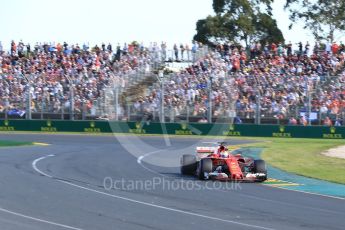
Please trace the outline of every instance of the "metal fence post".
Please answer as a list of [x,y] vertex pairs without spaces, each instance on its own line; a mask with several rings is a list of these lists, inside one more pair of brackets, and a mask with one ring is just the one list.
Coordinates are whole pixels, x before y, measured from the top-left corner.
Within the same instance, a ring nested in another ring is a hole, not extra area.
[[309,88],[308,91],[308,95],[307,93],[308,97],[308,124],[310,127],[311,123],[311,96]]
[[207,117],[208,123],[212,123],[212,86],[213,76],[210,76],[210,78],[208,82],[208,110],[207,110],[208,112]]
[[130,111],[131,107],[129,102],[127,99],[127,121],[130,121],[131,112]]
[[44,104],[44,99],[42,96],[41,103],[41,120],[43,120],[43,112],[45,105],[44,106],[45,102]]
[[61,106],[61,120],[64,120],[64,107],[65,105],[64,100]]
[[118,87],[120,86],[116,85],[115,88],[115,120],[118,121],[119,119],[119,89]]
[[165,80],[163,75],[162,82],[162,91],[161,100],[162,118],[161,122],[164,123],[165,123],[165,114],[164,107],[165,91]]
[[259,125],[261,124],[261,107],[260,103],[261,99],[260,92],[256,97],[256,114],[255,121],[256,119],[255,123]]
[[175,117],[174,108],[171,104],[169,107],[170,113],[170,122],[174,122],[175,118],[174,120]]
[[82,103],[82,120],[86,120],[86,115],[87,105],[84,100]]
[[187,124],[189,122],[190,110],[190,106],[189,108],[190,104],[189,99],[187,102],[186,111],[187,114],[186,117]]
[[5,113],[5,120],[8,120],[8,115],[9,101],[7,97],[6,96],[5,103],[5,111],[4,109]]
[[74,89],[72,84],[70,87],[70,120],[74,120]]
[[69,101],[70,99],[70,120],[74,120],[74,85],[73,81],[70,76],[66,75],[65,76],[67,79],[69,83],[70,96]]
[[160,80],[161,86],[161,97],[160,108],[161,112],[160,110],[161,121],[159,122],[164,123],[165,123],[165,116],[164,105],[165,89],[165,77],[163,71],[159,71],[158,76],[158,80]]
[[24,75],[25,78],[27,82],[26,91],[26,118],[27,120],[31,120],[32,119],[31,112],[31,100],[32,100],[30,91],[31,89],[31,76],[27,77]]
[[31,114],[31,94],[30,92],[31,84],[29,83],[27,91],[27,99],[26,112],[27,116],[26,119],[30,120],[32,119]]

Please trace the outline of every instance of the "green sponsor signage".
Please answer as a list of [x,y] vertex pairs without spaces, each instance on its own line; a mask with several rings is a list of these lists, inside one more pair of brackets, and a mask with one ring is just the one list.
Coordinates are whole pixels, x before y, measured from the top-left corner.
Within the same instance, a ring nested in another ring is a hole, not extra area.
[[279,132],[274,132],[272,133],[272,137],[280,137],[287,138],[291,138],[292,136],[290,132],[286,132],[285,130],[285,126],[281,126],[283,125],[279,126]]
[[336,127],[333,127],[333,126],[329,128],[329,133],[323,133],[323,137],[322,135],[323,138],[332,139],[341,139],[343,138],[343,134],[338,132]]
[[15,131],[15,127],[11,126],[10,127],[10,122],[8,120],[4,120],[2,124],[2,126],[0,126],[0,131]]
[[58,131],[56,127],[52,126],[52,122],[51,120],[47,120],[46,122],[46,126],[42,126],[41,129],[42,132],[56,132]]
[[176,129],[175,132],[176,135],[193,135],[193,132],[188,128],[188,124],[186,123],[181,123],[180,126],[181,126],[180,129]]
[[100,133],[102,132],[100,128],[98,128],[95,121],[90,121],[89,123],[89,127],[85,128],[84,127],[84,132],[91,133]]
[[152,122],[148,123],[143,122],[93,121],[74,121],[52,120],[0,120],[0,131],[30,131],[53,132],[72,132],[95,133],[121,133],[144,134],[162,134],[185,135],[211,135],[234,136],[270,137],[289,138],[316,138],[345,139],[345,127],[305,126],[262,125],[244,124],[219,124],[181,123],[164,123],[164,124]]
[[138,134],[146,134],[146,129],[143,129],[142,123],[140,122],[136,122],[134,125],[135,128],[129,129],[129,133]]
[[223,132],[223,135],[226,136],[241,136],[241,132],[237,130],[236,131],[236,126],[232,124],[231,125],[230,123],[229,128],[228,130]]

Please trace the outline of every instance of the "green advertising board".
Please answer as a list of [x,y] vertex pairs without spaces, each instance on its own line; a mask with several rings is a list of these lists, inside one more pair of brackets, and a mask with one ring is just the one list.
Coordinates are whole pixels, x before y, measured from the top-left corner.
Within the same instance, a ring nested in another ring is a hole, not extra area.
[[188,123],[184,122],[180,123],[131,122],[103,121],[74,121],[52,120],[0,120],[0,132],[17,131],[22,131],[49,132],[53,133],[60,132],[67,132],[90,133],[94,134],[101,133],[118,133],[141,134],[158,134],[181,135],[206,135],[229,136],[235,136],[239,137],[243,136],[260,137],[295,138],[316,138],[341,139],[345,139],[345,127],[307,126],[296,126],[266,125],[240,124],[237,125],[222,123],[213,124],[197,123]]

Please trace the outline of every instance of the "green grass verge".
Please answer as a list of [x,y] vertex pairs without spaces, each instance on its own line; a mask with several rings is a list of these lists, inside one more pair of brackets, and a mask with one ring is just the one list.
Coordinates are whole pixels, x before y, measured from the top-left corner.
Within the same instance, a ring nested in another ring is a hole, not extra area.
[[302,139],[258,138],[254,138],[257,140],[261,140],[264,142],[246,145],[246,146],[259,147],[263,148],[262,158],[269,164],[285,171],[309,177],[345,184],[345,159],[341,159],[329,157],[322,155],[321,152],[345,144],[344,140],[314,139]]
[[32,142],[20,142],[16,141],[0,140],[0,147],[18,146],[34,145],[33,144]]

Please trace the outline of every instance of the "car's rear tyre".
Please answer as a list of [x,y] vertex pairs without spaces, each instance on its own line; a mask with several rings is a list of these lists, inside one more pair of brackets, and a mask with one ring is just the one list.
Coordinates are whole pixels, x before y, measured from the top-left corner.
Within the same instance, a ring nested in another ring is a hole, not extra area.
[[212,159],[206,158],[205,159],[201,159],[200,163],[199,164],[198,177],[200,180],[204,180],[205,178],[205,173],[211,173],[213,169],[213,164]]
[[260,173],[266,175],[261,177],[259,179],[260,181],[264,181],[267,180],[267,168],[266,164],[264,160],[254,160],[254,165],[253,169],[254,173]]
[[181,159],[181,174],[184,175],[194,175],[196,171],[197,167],[197,161],[195,156],[193,155],[189,155],[185,154],[187,155],[183,155]]

